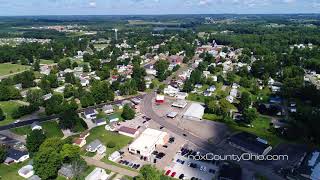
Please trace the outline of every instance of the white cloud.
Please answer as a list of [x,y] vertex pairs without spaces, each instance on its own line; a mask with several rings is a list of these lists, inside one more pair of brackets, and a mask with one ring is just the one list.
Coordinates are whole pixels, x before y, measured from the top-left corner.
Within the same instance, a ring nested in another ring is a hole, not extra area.
[[89,7],[94,8],[98,7],[97,6],[97,3],[94,1],[90,1],[89,3]]
[[204,6],[202,5],[207,5],[211,3],[211,0],[200,0],[198,4]]

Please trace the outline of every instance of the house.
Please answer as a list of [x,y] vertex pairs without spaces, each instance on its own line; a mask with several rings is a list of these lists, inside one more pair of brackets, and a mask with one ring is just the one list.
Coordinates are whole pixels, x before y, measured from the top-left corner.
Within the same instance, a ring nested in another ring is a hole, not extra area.
[[73,145],[80,146],[78,147],[83,147],[86,143],[86,138],[91,134],[88,132],[83,132],[85,133],[81,133],[79,137],[80,138],[76,138],[73,143]]
[[48,93],[48,94],[42,96],[43,100],[46,101],[50,99],[51,99],[52,95],[52,93]]
[[234,97],[230,95],[226,97],[226,100],[231,103],[235,102],[234,101]]
[[173,103],[172,104],[173,107],[184,108],[187,106],[187,102],[183,100],[179,100],[177,101],[176,101]]
[[117,114],[112,114],[108,116],[108,119],[110,123],[119,121],[119,118]]
[[31,127],[32,131],[37,130],[42,130],[42,126],[38,123],[40,122],[33,122],[31,125]]
[[230,94],[229,95],[235,98],[237,97],[238,93],[237,89],[233,89],[235,88],[231,89]]
[[185,113],[183,115],[184,118],[192,120],[201,120],[203,115],[204,115],[204,112],[205,108],[200,104],[196,103],[192,103]]
[[49,75],[51,71],[50,67],[47,65],[43,65],[45,66],[41,66],[40,69],[40,74],[47,75]]
[[305,155],[302,159],[302,161],[296,171],[300,177],[296,179],[305,179],[316,180],[320,179],[320,154],[319,150],[313,150]]
[[19,90],[22,90],[22,84],[20,83],[13,86],[15,87],[15,88]]
[[89,120],[96,119],[97,113],[97,111],[96,110],[92,108],[89,108],[84,110],[84,115],[87,120]]
[[179,99],[183,100],[187,98],[188,94],[189,93],[183,92],[179,92],[176,94],[176,98]]
[[203,94],[205,97],[208,97],[212,95],[212,92],[208,91],[204,91]]
[[207,89],[207,91],[212,92],[214,92],[216,89],[217,88],[213,85],[211,86]]
[[34,175],[34,173],[33,166],[31,165],[27,165],[25,166],[24,166],[20,169],[18,170],[18,174],[24,178],[27,178],[25,179],[29,178]]
[[96,167],[88,176],[86,176],[85,180],[106,180],[108,179],[110,175],[106,173],[106,171],[104,169]]
[[93,120],[96,125],[97,126],[106,125],[107,124],[105,119],[101,118],[97,119],[95,119]]
[[118,130],[119,134],[125,135],[126,136],[134,138],[138,136],[139,132],[137,129],[131,128],[125,126],[121,126]]
[[164,94],[166,94],[173,97],[174,96],[179,92],[179,89],[175,88],[170,85],[169,84],[167,88],[164,88]]
[[6,164],[17,163],[22,162],[28,159],[29,159],[29,153],[25,151],[18,150],[11,148],[8,151],[8,153],[7,157],[4,162]]
[[109,160],[114,162],[121,158],[121,156],[120,152],[116,151],[112,153],[108,158]]
[[105,114],[109,114],[114,112],[113,106],[111,105],[104,105],[102,109],[102,110]]
[[93,141],[87,145],[86,150],[86,151],[91,152],[95,152],[102,146],[103,146],[100,140],[97,139]]
[[165,99],[164,95],[157,94],[156,99],[155,97],[155,102],[158,104],[164,103],[164,97]]
[[89,85],[90,83],[90,81],[89,80],[84,78],[80,78],[80,82],[83,88],[84,87],[85,87]]
[[229,144],[236,148],[237,148],[245,152],[250,153],[254,155],[264,155],[268,154],[271,150],[272,148],[268,143],[268,142],[252,134],[246,132],[242,132],[231,136],[228,140]]
[[63,164],[62,166],[58,171],[58,175],[65,177],[67,179],[72,179],[75,175],[71,164]]
[[168,60],[170,64],[179,65],[183,62],[183,57],[181,56],[175,55],[171,55],[173,56],[169,56],[168,59]]

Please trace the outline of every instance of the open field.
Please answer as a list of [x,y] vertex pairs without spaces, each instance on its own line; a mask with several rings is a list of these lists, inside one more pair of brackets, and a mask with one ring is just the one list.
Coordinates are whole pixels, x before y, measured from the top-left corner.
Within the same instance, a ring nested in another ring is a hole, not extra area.
[[2,63],[1,65],[0,63],[0,76],[6,76],[16,73],[22,72],[26,70],[30,69],[30,66],[28,66],[17,64],[6,63]]
[[[63,137],[63,134],[57,122],[55,121],[50,121],[42,123],[41,124],[41,125],[47,137]],[[24,126],[19,128],[11,129],[11,131],[19,135],[26,135],[30,133],[32,131],[30,126]]]
[[20,106],[22,105],[16,102],[10,101],[2,101],[1,103],[0,101],[0,106],[4,112],[6,116],[6,119],[2,121],[0,121],[0,125],[4,125],[9,124],[14,122],[14,119],[12,118],[12,114],[15,110],[16,109]]
[[51,65],[49,64],[54,64],[54,61],[53,60],[49,60],[41,59],[40,62],[40,64],[46,64]]

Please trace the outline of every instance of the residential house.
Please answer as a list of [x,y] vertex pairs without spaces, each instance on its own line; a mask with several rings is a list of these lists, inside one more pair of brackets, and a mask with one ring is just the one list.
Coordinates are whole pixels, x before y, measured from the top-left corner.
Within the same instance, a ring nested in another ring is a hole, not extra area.
[[106,171],[104,169],[96,167],[88,176],[86,176],[85,180],[108,180],[108,179],[110,175],[106,173]]
[[109,114],[114,112],[113,106],[111,105],[104,105],[102,109],[102,110],[105,114]]
[[173,55],[171,56],[170,57],[169,55],[168,60],[170,64],[179,65],[183,62],[183,56]]
[[28,159],[29,159],[29,153],[27,151],[23,151],[11,148],[8,151],[8,153],[7,157],[4,162],[6,164],[17,163],[22,162]]
[[117,122],[119,121],[119,118],[117,114],[112,114],[108,116],[108,119],[110,123]]
[[37,130],[42,130],[42,126],[38,123],[40,122],[33,122],[31,125],[31,127],[32,131]]
[[66,178],[67,179],[72,179],[75,175],[71,164],[63,164],[62,166],[58,171],[58,175],[59,175]]
[[121,155],[119,151],[116,151],[112,153],[108,158],[109,160],[114,162],[121,158]]
[[118,130],[119,134],[120,134],[130,137],[134,138],[138,136],[139,132],[137,129],[132,128],[124,126],[121,126]]
[[95,119],[93,120],[96,125],[97,126],[106,125],[107,124],[105,119],[101,118],[97,119]]
[[93,141],[86,146],[86,151],[91,152],[97,152],[99,148],[101,148],[103,146],[100,140],[97,139]]
[[78,147],[83,147],[86,143],[86,139],[90,134],[88,131],[86,132],[84,132],[80,134],[79,138],[76,138],[73,143],[73,145],[80,146]]
[[166,94],[170,96],[175,96],[179,91],[179,89],[175,88],[170,85],[169,84],[167,88],[164,88],[164,94]]
[[97,111],[96,110],[92,108],[89,108],[84,110],[84,115],[87,120],[89,120],[96,119],[97,113]]
[[165,99],[164,95],[157,94],[156,99],[155,97],[155,102],[158,104],[164,103],[164,99]]

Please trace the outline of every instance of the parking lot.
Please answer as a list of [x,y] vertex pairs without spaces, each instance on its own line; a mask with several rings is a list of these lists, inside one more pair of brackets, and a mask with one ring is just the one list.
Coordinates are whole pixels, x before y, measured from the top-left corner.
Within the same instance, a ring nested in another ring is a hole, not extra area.
[[173,160],[170,164],[170,165],[165,168],[165,175],[181,179],[192,179],[197,180],[195,179],[207,180],[212,179],[217,176],[219,168],[218,167],[218,162],[210,161],[204,161],[196,160],[188,158],[188,155],[195,155],[202,152],[199,152],[191,149],[185,148],[181,148],[179,152],[177,153],[176,154]]
[[[183,115],[188,108],[190,107],[191,103],[188,103],[186,107],[182,108],[172,107],[172,102],[173,104],[177,100],[171,97],[165,97],[165,102],[161,104],[156,104],[154,101],[153,106],[153,108],[158,115],[162,117],[169,122],[175,124],[179,127],[186,130],[199,137],[204,139],[208,139],[211,143],[217,144],[219,143],[230,135],[230,132],[228,128],[225,124],[217,122],[204,120],[200,121],[191,120],[183,118]],[[169,118],[168,119],[167,114],[172,112],[176,112],[177,116],[174,118]]]

